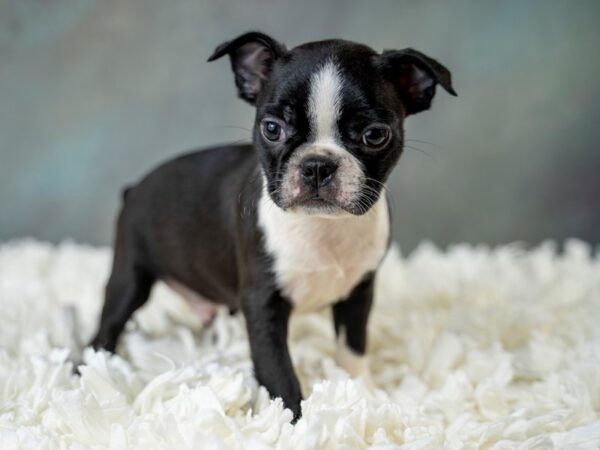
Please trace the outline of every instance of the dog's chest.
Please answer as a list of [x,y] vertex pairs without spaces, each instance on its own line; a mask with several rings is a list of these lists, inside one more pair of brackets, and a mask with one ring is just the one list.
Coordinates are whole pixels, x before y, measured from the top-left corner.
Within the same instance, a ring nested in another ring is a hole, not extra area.
[[389,217],[386,199],[382,197],[365,215],[333,218],[315,216],[286,212],[277,207],[264,194],[259,207],[259,223],[264,234],[266,249],[273,258],[275,276],[283,295],[293,303],[296,311],[306,312],[318,309],[342,299],[346,297],[366,273],[375,270],[386,252],[389,238]]

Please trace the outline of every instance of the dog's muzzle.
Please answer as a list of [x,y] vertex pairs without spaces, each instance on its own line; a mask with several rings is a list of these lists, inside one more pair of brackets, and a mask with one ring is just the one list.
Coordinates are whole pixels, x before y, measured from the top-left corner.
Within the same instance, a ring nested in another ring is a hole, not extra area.
[[313,187],[318,191],[319,189],[327,186],[333,179],[338,168],[338,163],[328,157],[317,155],[309,155],[301,161],[299,168],[302,182],[308,187]]

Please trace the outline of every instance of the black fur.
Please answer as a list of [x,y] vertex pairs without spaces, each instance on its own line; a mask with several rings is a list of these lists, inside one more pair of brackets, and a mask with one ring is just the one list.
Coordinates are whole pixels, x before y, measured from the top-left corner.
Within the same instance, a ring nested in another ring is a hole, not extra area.
[[[343,76],[342,112],[338,126],[343,147],[359,160],[368,179],[368,205],[374,205],[381,192],[381,188],[402,152],[403,138],[402,124],[405,116],[429,107],[436,82],[453,94],[449,72],[435,61],[411,50],[380,54],[366,46],[342,40],[331,40],[306,44],[291,50],[264,34],[254,32],[239,37],[218,47],[209,60],[230,55],[239,95],[257,107],[253,145],[226,146],[188,154],[163,164],[139,183],[123,192],[124,204],[118,220],[112,272],[106,290],[106,297],[98,332],[91,344],[113,352],[127,319],[146,301],[155,280],[175,280],[206,298],[226,304],[232,311],[241,309],[245,315],[252,357],[257,378],[273,396],[281,397],[296,419],[300,416],[301,393],[287,347],[287,324],[293,305],[282,293],[273,268],[272,257],[265,249],[263,231],[258,223],[257,206],[263,191],[263,173],[271,199],[285,210],[279,192],[281,176],[295,150],[307,140],[310,132],[307,108],[311,76],[326,60],[334,59]],[[367,273],[346,299],[339,299],[333,308],[336,331],[344,330],[348,345],[358,354],[365,353],[367,343],[366,327],[373,296],[375,273]],[[391,127],[392,136],[385,148],[375,151],[362,145],[361,132],[371,123],[385,123]],[[279,119],[289,136],[285,142],[273,144],[261,137],[260,123],[266,116]],[[363,214],[363,210],[349,208],[352,214]]]
[[333,313],[335,330],[338,335],[343,332],[347,344],[356,354],[363,354],[366,352],[367,338],[367,323],[372,304],[374,293],[375,273],[367,273],[362,282],[357,285],[348,297],[348,298],[333,305]]

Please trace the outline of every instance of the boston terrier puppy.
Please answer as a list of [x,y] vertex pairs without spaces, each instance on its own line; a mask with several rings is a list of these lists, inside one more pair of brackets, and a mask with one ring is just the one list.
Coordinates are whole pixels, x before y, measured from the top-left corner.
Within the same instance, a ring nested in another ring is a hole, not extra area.
[[301,415],[301,391],[286,342],[290,313],[312,311],[332,305],[334,326],[338,337],[338,363],[352,375],[370,380],[366,359],[367,323],[373,299],[375,274],[390,244],[390,213],[383,185],[403,151],[403,119],[430,108],[437,84],[454,96],[449,70],[433,59],[413,49],[376,51],[364,45],[343,40],[328,40],[309,43],[290,49],[263,33],[249,32],[218,46],[208,61],[229,55],[239,96],[257,108],[252,145],[228,145],[187,154],[161,165],[124,194],[124,205],[119,216],[114,247],[114,259],[98,331],[91,344],[94,348],[114,351],[119,336],[131,315],[147,301],[152,285],[161,279],[194,304],[206,321],[213,317],[214,301],[244,313],[256,379],[275,397],[281,397],[296,419]]

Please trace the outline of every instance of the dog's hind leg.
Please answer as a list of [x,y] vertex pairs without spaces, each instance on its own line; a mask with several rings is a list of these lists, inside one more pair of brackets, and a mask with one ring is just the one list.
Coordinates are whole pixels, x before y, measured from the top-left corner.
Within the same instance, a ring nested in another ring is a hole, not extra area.
[[126,273],[112,274],[105,292],[105,302],[102,311],[98,332],[90,344],[96,349],[105,349],[114,352],[119,337],[126,323],[135,311],[145,303],[149,295],[154,278],[143,270],[133,267]]
[[105,301],[102,311],[98,332],[90,344],[96,349],[105,349],[114,353],[119,336],[132,314],[147,301],[153,284],[156,280],[155,276],[139,262],[140,257],[127,238],[132,237],[127,234],[123,235],[121,226],[119,227],[115,248],[115,255],[111,274],[105,292]]

